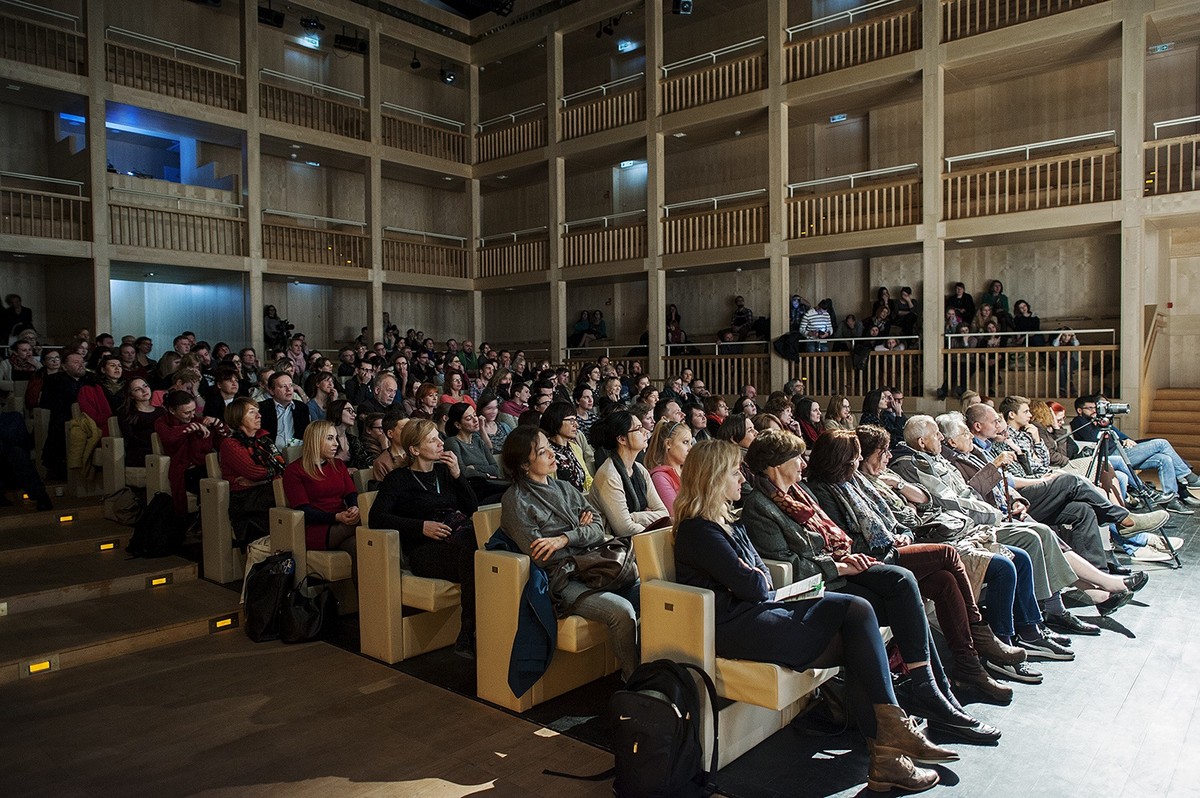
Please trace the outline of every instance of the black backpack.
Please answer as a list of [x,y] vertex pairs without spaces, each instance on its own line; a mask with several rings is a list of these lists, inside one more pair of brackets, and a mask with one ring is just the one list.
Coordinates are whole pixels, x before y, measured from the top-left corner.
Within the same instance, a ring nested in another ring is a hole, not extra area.
[[[689,798],[713,795],[717,788],[714,781],[718,760],[718,719],[716,690],[711,678],[698,666],[661,659],[638,666],[624,688],[611,697],[608,713],[613,735],[612,746],[615,758],[614,794],[620,798]],[[701,697],[690,671],[700,674],[708,694],[714,737],[712,756],[708,771],[704,770],[700,715]]]
[[126,551],[134,557],[156,558],[173,554],[181,547],[185,532],[184,526],[175,514],[174,504],[171,496],[163,491],[154,495],[138,519]]
[[281,610],[286,596],[291,588],[296,565],[292,552],[279,552],[251,566],[245,578],[245,630],[248,637],[255,642],[276,640],[280,638],[279,623]]

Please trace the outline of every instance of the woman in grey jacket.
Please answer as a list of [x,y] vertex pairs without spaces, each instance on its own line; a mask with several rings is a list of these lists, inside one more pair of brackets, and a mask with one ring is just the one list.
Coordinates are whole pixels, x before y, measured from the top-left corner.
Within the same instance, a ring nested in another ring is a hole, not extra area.
[[856,595],[870,602],[881,622],[890,625],[912,679],[907,710],[928,718],[930,726],[970,741],[989,742],[1000,738],[1000,731],[968,715],[953,694],[933,644],[916,578],[901,566],[885,564],[865,554],[853,554],[851,539],[828,517],[799,480],[804,467],[804,440],[790,433],[771,430],[760,435],[749,447],[745,464],[755,473],[754,490],[745,496],[742,518],[752,543],[763,558],[790,561],[797,579],[822,573],[828,590]]

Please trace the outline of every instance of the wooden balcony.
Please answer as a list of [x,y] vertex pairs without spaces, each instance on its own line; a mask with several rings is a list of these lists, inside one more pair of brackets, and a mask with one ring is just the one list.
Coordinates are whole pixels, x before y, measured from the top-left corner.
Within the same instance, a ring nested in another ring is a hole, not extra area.
[[1144,142],[1144,167],[1146,171],[1144,194],[1150,196],[1198,190],[1200,186],[1197,155],[1200,150],[1200,133],[1167,139]]
[[789,365],[789,378],[804,380],[803,392],[810,396],[826,397],[838,394],[857,398],[881,386],[898,386],[912,394],[922,394],[922,352],[918,349],[907,349],[903,351],[872,352],[867,356],[861,368],[855,368],[852,352],[802,353],[797,361]]
[[470,163],[469,138],[461,129],[459,123],[426,115],[412,116],[415,112],[385,103],[382,117],[383,143],[388,146],[419,154],[463,164]]
[[548,250],[549,244],[545,227],[533,230],[522,231],[484,238],[482,244],[478,250],[479,278],[534,273],[548,270],[549,264]]
[[756,386],[762,394],[770,393],[769,359],[771,355],[761,351],[749,354],[668,355],[662,357],[665,373],[669,379],[681,373],[684,368],[691,368],[696,378],[702,379],[711,394],[729,397],[735,397],[742,386],[749,384]]
[[369,268],[370,242],[360,223],[343,220],[264,210],[262,223],[263,255],[265,259],[343,268]]
[[[766,243],[768,235],[768,208],[764,190],[667,206],[662,220],[664,255]],[[711,203],[713,207],[676,213],[675,209],[698,205]],[[737,201],[741,204],[724,207],[718,207],[725,200]]]
[[1032,20],[1099,3],[1105,0],[942,0],[942,31],[943,41],[948,42]]
[[87,54],[86,37],[78,32],[53,25],[40,23],[0,12],[0,58],[16,61],[35,66],[78,75],[86,75]]
[[[977,165],[943,174],[944,202],[944,219],[949,220],[1077,205],[1115,200],[1120,194],[1120,151],[1118,146],[1100,146],[1074,152],[1061,152],[1034,159],[1029,158],[1031,148],[1044,146],[1040,144],[1003,151],[1011,158],[1012,150],[1025,150],[1026,159]],[[959,159],[947,159],[948,164]]]
[[385,231],[383,242],[383,269],[390,272],[466,279],[470,277],[470,252],[466,247],[466,240],[439,236],[432,239],[428,234],[391,229]]
[[8,173],[0,173],[0,234],[29,236],[74,241],[91,241],[91,208],[89,198],[83,196],[82,183]]
[[[921,6],[906,7],[889,14],[854,22],[854,12],[889,5],[899,0],[886,0],[882,3],[872,3],[865,7],[838,14],[788,29],[790,42],[784,50],[785,81],[795,81],[921,49]],[[836,30],[820,30],[847,19],[852,23],[847,27]]]
[[[179,53],[155,52],[150,49],[108,40],[105,44],[107,77],[112,83],[218,108],[240,112],[245,111],[245,80],[236,70],[236,62],[227,61],[223,68],[212,67],[180,59]],[[172,45],[177,51],[187,49]]]
[[1120,395],[1118,345],[1108,344],[1067,347],[1022,347],[943,349],[942,354],[946,384],[952,395],[968,389],[990,396],[1021,395],[1032,399],[1055,400],[1067,406],[1079,395],[1100,393],[1111,397]]
[[545,114],[545,103],[505,115],[479,124],[479,130],[476,136],[477,161],[481,163],[545,147],[547,143],[547,126]]
[[642,121],[645,119],[645,103],[644,72],[563,97],[563,107],[559,112],[560,138],[564,141]]
[[[761,47],[765,39],[761,37],[662,67],[665,76],[660,82],[663,115],[758,91],[766,87],[766,53],[761,51],[740,55],[745,50]],[[734,53],[740,54],[728,60],[722,60]]]
[[290,82],[288,87],[264,81],[260,83],[260,113],[266,118],[322,132],[362,141],[369,140],[370,134],[367,110],[362,106],[363,96],[266,70],[260,70],[270,80]]
[[243,218],[205,214],[199,212],[135,205],[110,204],[111,239],[113,244],[185,252],[243,257],[247,254],[247,225]]
[[863,231],[918,224],[921,220],[921,183],[919,175],[886,179],[900,171],[916,171],[917,164],[789,185],[792,195],[787,202],[788,238],[792,239]]
[[562,254],[564,267],[570,267],[643,258],[647,257],[645,210],[567,224],[562,239],[563,247]]

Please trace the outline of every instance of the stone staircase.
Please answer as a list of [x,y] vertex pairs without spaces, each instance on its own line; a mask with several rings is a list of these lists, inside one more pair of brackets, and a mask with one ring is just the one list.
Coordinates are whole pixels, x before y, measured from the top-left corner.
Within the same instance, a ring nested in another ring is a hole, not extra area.
[[1146,435],[1150,437],[1162,437],[1169,441],[1184,460],[1193,465],[1200,466],[1200,418],[1196,399],[1200,392],[1198,388],[1160,388],[1156,392],[1149,414]]
[[24,510],[0,516],[0,680],[2,684],[240,627],[239,598],[237,592],[197,579],[197,564],[181,557],[131,559],[124,551],[133,529],[105,520],[94,498],[67,509],[41,513]]

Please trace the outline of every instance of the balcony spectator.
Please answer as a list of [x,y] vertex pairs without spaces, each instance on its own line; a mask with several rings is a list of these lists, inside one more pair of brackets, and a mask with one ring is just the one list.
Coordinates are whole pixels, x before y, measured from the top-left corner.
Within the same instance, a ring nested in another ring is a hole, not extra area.
[[1011,315],[1009,300],[1003,291],[1003,283],[999,280],[993,280],[989,285],[988,291],[982,296],[980,301],[991,305],[995,314],[1003,320]]
[[[861,323],[854,314],[847,314],[838,328],[835,337],[842,339],[853,339],[861,337],[863,333],[863,327]],[[832,351],[850,351],[852,344],[846,340],[839,340],[834,343],[832,347]]]
[[801,332],[801,325],[804,317],[812,307],[804,298],[797,294],[793,294],[790,299],[789,304],[789,330],[792,332]]
[[873,351],[878,352],[903,352],[906,348],[905,344],[899,341],[895,338],[887,338],[884,342],[880,343],[875,346]]
[[974,317],[976,308],[973,297],[965,291],[964,283],[959,282],[954,284],[951,294],[945,299],[945,307],[956,311],[958,318],[960,322],[970,323]]
[[1045,336],[1030,334],[1040,332],[1040,318],[1034,314],[1029,303],[1022,299],[1017,301],[1013,307],[1012,325],[1015,332],[1027,334],[1027,338],[1021,338],[1016,341],[1016,345],[1027,346],[1044,346],[1046,342]]
[[596,338],[592,331],[592,325],[590,315],[587,310],[582,310],[580,314],[579,318],[572,328],[572,332],[567,341],[569,347],[586,347]]
[[920,320],[919,316],[920,312],[919,302],[913,297],[912,288],[906,286],[901,289],[900,296],[896,301],[892,316],[894,322],[901,330],[903,335],[908,336],[914,335]]
[[995,317],[993,306],[985,302],[980,305],[976,314],[970,325],[971,332],[980,333],[984,332],[986,327],[989,322],[996,322],[999,327],[999,320]]
[[807,352],[829,352],[829,345],[826,339],[832,337],[834,329],[833,314],[833,304],[831,299],[825,298],[819,302],[817,306],[809,309],[801,319],[799,332],[806,338],[805,348]]
[[5,308],[0,311],[0,332],[3,336],[3,343],[8,344],[13,342],[21,332],[34,327],[31,309],[23,306],[21,296],[12,292],[5,297]]
[[756,318],[752,310],[746,306],[744,297],[739,295],[734,298],[735,309],[730,322],[729,329],[737,340],[745,340],[755,331],[756,323]]
[[1079,370],[1080,355],[1071,348],[1080,346],[1080,342],[1070,327],[1063,325],[1052,341],[1052,346],[1060,348],[1057,356],[1058,390],[1060,396],[1073,396],[1076,391],[1073,375]]
[[604,340],[608,338],[606,324],[604,320],[604,316],[601,310],[597,309],[592,311],[590,316],[591,326],[591,333],[594,340]]

